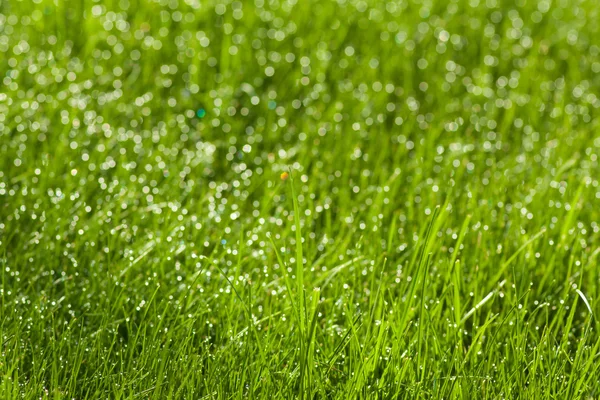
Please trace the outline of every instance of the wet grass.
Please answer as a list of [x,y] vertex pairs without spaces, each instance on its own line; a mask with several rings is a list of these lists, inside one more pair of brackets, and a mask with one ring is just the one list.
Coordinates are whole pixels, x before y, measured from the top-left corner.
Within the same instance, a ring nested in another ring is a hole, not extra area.
[[600,66],[599,5],[593,1],[309,1],[199,2],[195,0],[36,1],[0,0],[0,311],[0,397],[4,399],[171,399],[296,398],[592,399],[600,397],[599,274],[600,199],[598,154],[600,147]]

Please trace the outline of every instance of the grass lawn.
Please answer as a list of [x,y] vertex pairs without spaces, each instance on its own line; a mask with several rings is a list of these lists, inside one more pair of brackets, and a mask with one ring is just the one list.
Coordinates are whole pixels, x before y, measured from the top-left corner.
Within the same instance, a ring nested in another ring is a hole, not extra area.
[[595,0],[235,0],[0,0],[0,399],[598,399],[600,395],[600,165],[600,4]]

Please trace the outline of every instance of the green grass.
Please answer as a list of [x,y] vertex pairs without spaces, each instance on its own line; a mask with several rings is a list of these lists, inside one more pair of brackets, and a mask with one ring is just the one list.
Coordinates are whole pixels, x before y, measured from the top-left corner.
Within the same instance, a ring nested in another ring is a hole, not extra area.
[[7,399],[580,399],[600,398],[599,272],[600,234],[600,30],[600,3],[590,0],[313,1],[81,0],[0,0],[0,398]]

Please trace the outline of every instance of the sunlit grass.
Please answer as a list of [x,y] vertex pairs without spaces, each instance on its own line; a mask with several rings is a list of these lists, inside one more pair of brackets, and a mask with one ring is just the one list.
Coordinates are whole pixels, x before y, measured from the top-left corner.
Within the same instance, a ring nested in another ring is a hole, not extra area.
[[5,399],[164,399],[297,398],[592,399],[600,397],[599,274],[600,195],[598,154],[600,147],[600,5],[593,1],[267,1],[201,2],[193,0],[36,1],[0,0],[0,341],[0,398]]

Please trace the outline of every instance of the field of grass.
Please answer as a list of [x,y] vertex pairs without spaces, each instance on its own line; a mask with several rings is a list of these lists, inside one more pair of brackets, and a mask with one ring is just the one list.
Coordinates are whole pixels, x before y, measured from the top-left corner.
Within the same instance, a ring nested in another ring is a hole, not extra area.
[[0,399],[598,399],[600,395],[600,184],[600,4],[595,0],[247,0],[0,0]]

